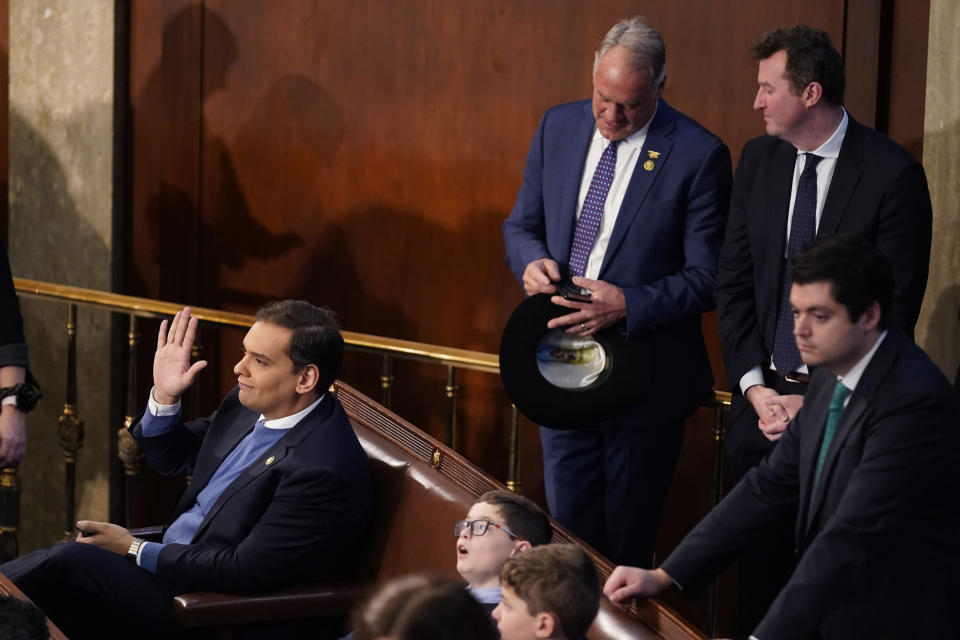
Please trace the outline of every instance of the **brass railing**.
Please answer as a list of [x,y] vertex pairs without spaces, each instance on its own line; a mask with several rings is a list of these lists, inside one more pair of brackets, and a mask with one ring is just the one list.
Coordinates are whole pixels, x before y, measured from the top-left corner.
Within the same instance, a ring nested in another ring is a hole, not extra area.
[[[137,328],[137,318],[168,318],[183,307],[179,304],[21,278],[14,278],[15,287],[20,295],[59,301],[67,304],[67,372],[66,399],[58,430],[65,466],[65,531],[70,531],[75,520],[75,467],[77,451],[83,446],[84,428],[77,406],[76,365],[76,312],[78,306],[92,307],[125,314],[128,319],[127,335],[128,349],[127,393],[124,424],[118,433],[118,453],[123,463],[128,482],[137,474],[138,449],[126,430],[136,415],[139,400],[135,397],[138,343],[140,338]],[[434,363],[447,367],[447,382],[443,389],[446,405],[446,445],[455,447],[456,402],[458,393],[457,372],[464,369],[496,374],[500,371],[497,355],[470,350],[442,347],[426,343],[382,337],[356,332],[342,331],[347,351],[372,353],[382,355],[381,403],[390,408],[393,379],[393,362],[396,358]],[[192,314],[204,323],[222,327],[244,328],[253,324],[254,318],[250,315],[192,306]],[[518,456],[511,450],[507,484],[514,489],[518,488]],[[511,443],[515,447],[518,440],[517,414],[513,409],[511,423]],[[132,491],[127,491],[127,516],[132,513]],[[203,346],[197,341],[195,357]]]
[[[137,328],[138,318],[168,318],[182,308],[179,304],[21,278],[14,278],[15,287],[20,295],[57,301],[67,304],[67,370],[64,408],[57,426],[65,467],[64,525],[67,532],[71,531],[75,520],[75,468],[77,452],[83,446],[84,428],[77,404],[76,355],[77,306],[93,307],[124,314],[127,318],[127,376],[124,425],[118,431],[118,454],[123,463],[127,485],[126,519],[128,524],[133,510],[133,482],[138,470],[138,448],[126,430],[135,418],[140,400],[136,396],[137,349],[140,338]],[[458,392],[457,374],[460,369],[499,374],[499,360],[495,354],[438,346],[430,344],[343,331],[347,350],[377,354],[382,358],[380,380],[380,403],[389,408],[394,377],[393,364],[395,359],[423,361],[445,366],[447,370],[446,383],[443,389],[446,405],[446,445],[456,447],[456,407]],[[722,443],[724,435],[723,412],[730,402],[730,393],[716,392],[704,404],[715,409],[713,434],[714,450],[712,487],[715,502],[722,493]],[[192,314],[204,323],[224,327],[243,328],[253,324],[254,316],[200,307],[192,307]],[[515,406],[511,412],[507,487],[519,491],[518,418]],[[0,532],[10,529],[15,533],[17,522],[10,525],[0,521]],[[198,338],[194,355],[198,356],[202,347]],[[5,478],[3,485],[17,483],[15,479]],[[192,401],[196,402],[196,384]]]

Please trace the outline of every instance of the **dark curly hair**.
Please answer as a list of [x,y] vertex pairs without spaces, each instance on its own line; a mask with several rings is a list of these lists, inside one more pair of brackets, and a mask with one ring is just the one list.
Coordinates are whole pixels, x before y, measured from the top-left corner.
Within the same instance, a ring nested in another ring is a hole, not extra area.
[[766,33],[751,47],[756,60],[764,60],[783,50],[787,54],[786,73],[795,94],[799,94],[812,82],[818,82],[823,88],[823,100],[834,105],[842,105],[845,91],[845,74],[842,57],[834,47],[828,34],[824,31],[803,25],[798,25],[788,28],[781,28]]

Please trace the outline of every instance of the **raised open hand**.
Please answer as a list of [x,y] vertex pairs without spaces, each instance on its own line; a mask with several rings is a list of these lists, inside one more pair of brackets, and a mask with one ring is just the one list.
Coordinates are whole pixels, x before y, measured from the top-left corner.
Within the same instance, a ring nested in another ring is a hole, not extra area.
[[190,316],[190,307],[185,307],[182,311],[178,312],[168,326],[168,321],[164,320],[160,326],[153,368],[154,385],[153,396],[155,401],[161,404],[175,404],[182,394],[193,382],[198,374],[208,363],[204,360],[199,360],[191,365],[190,360],[192,347],[196,336],[197,319]]

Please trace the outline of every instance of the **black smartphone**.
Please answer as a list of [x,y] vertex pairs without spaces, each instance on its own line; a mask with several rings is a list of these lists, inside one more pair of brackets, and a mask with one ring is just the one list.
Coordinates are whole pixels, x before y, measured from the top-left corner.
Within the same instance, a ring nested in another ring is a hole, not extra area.
[[569,281],[557,285],[558,293],[565,299],[578,302],[591,303],[592,292],[589,290],[578,286]]

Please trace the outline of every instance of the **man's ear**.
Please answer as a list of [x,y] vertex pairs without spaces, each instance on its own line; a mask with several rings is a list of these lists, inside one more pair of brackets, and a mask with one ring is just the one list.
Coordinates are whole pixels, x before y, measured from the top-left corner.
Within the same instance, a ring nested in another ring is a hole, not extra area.
[[300,394],[304,395],[313,391],[317,386],[319,379],[319,372],[316,364],[309,364],[301,370],[299,374],[296,390]]
[[541,612],[536,615],[536,621],[535,634],[537,638],[553,638],[555,631],[559,628],[554,614],[547,612]]
[[878,326],[882,312],[877,301],[873,301],[866,308],[858,321],[866,331],[870,331],[874,329]]
[[664,90],[667,82],[667,76],[665,72],[656,90],[656,94],[658,99],[662,96]]
[[803,90],[801,95],[807,108],[811,108],[820,102],[823,94],[823,86],[818,82],[812,82],[807,85],[807,87]]

